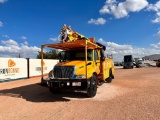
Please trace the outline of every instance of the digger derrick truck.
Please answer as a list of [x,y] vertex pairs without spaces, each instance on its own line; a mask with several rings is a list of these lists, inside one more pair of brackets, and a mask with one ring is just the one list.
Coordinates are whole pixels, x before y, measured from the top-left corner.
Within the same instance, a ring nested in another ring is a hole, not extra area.
[[[55,93],[59,92],[59,91],[68,89],[73,90],[83,90],[87,92],[88,97],[93,97],[95,96],[97,91],[97,87],[101,85],[103,83],[110,83],[114,77],[114,67],[112,58],[105,58],[104,55],[104,46],[94,41],[94,38],[90,38],[82,39],[80,38],[76,40],[69,42],[63,42],[52,44],[47,44],[41,45],[41,53],[43,53],[43,49],[46,47],[50,48],[59,49],[63,50],[63,51],[59,53],[59,62],[54,66],[52,71],[49,74],[49,75],[48,79],[44,79],[43,70],[43,66],[41,71],[42,75],[41,80],[41,84],[44,85],[46,84],[50,91],[50,92]],[[42,56],[41,63],[43,63],[43,54],[40,56]]]

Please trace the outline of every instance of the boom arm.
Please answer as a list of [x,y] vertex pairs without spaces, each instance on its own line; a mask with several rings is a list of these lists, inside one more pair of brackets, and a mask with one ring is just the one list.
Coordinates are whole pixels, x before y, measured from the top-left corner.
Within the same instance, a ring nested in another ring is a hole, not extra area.
[[65,23],[62,27],[62,28],[59,35],[58,36],[58,40],[61,42],[69,42],[74,41],[78,39],[87,39],[87,38],[77,32],[73,31],[71,28],[71,26],[69,26],[67,27]]

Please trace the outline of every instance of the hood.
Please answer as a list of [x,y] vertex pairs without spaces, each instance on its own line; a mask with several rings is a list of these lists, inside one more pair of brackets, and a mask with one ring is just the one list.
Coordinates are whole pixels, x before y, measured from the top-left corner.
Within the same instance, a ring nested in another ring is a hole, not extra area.
[[[54,66],[76,66],[81,67],[85,65],[85,61],[69,61],[65,62],[60,62]],[[88,61],[88,63],[89,63],[89,62]]]
[[[79,61],[81,60],[77,61],[79,60],[75,61],[70,61],[57,63],[54,67],[63,66],[63,67],[67,66],[65,67],[70,66],[72,66],[76,68],[75,71],[75,73],[76,75],[81,74],[85,74],[86,73],[85,66],[85,61]],[[93,70],[93,61],[87,61],[88,76],[91,76],[93,72],[94,68]]]
[[[85,61],[80,61],[76,60],[78,61],[70,61],[57,63],[55,66],[76,66],[77,69],[85,68]],[[91,61],[87,61],[89,67],[91,64],[93,63]]]

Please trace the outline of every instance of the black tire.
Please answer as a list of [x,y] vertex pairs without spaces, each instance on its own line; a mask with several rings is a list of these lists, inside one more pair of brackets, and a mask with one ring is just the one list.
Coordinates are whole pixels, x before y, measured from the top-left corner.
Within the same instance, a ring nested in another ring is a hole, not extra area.
[[87,96],[91,98],[95,96],[97,91],[96,77],[94,74],[90,79],[90,84],[88,88],[87,89]]
[[109,75],[109,76],[106,80],[107,83],[111,83],[113,78],[112,71],[110,68]]
[[43,79],[42,77],[41,79],[41,83],[40,84],[41,86],[45,86],[46,88],[47,84]]

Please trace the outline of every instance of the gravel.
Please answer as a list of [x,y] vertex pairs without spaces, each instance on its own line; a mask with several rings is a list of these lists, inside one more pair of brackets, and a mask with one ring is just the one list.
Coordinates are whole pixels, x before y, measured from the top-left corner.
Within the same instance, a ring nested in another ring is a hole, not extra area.
[[154,67],[143,68],[125,69],[119,67],[115,69],[115,78],[112,83],[105,83],[101,86],[98,87],[97,95],[93,98],[87,98],[86,93],[82,92],[65,92],[58,94],[53,94],[49,92],[48,88],[43,87],[37,84],[40,82],[40,77],[36,77],[24,80],[13,81],[11,82],[0,83],[0,120],[34,120],[32,119],[41,120],[87,120],[99,120],[103,119],[116,120],[160,120],[160,113],[159,115],[160,107],[160,68]]

